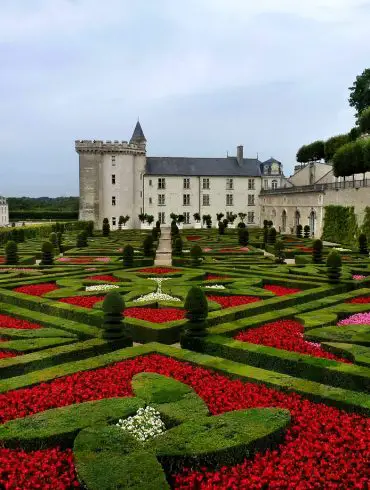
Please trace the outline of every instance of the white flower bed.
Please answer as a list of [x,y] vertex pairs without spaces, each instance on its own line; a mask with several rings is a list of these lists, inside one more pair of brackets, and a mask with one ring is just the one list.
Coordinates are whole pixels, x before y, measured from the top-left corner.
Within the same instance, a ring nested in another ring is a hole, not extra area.
[[157,283],[157,290],[154,292],[141,296],[133,301],[135,302],[158,301],[173,301],[178,302],[182,301],[179,298],[171,296],[162,292],[162,283],[163,281],[171,279],[172,278],[160,277],[153,277],[147,279],[152,280]]
[[166,429],[165,425],[160,417],[160,413],[148,405],[145,409],[140,408],[135,415],[126,419],[120,419],[116,425],[122,429],[132,434],[139,441],[143,442],[156,437],[164,433]]
[[338,247],[334,247],[333,249],[340,252],[350,252],[353,250],[344,248]]
[[206,285],[205,288],[210,289],[226,289],[224,285],[216,284],[212,285]]
[[118,285],[108,284],[101,284],[103,285],[98,285],[86,286],[85,291],[106,291],[119,288],[119,286]]

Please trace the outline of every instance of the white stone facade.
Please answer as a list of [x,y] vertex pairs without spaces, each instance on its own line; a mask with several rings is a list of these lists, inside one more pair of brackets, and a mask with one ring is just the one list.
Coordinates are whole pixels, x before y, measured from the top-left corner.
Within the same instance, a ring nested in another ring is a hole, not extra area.
[[0,196],[0,227],[7,226],[9,225],[9,212],[7,200],[3,197]]

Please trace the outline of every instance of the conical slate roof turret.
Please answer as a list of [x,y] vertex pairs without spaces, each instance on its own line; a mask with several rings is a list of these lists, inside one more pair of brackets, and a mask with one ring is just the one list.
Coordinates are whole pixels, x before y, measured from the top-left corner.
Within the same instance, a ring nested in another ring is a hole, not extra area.
[[130,141],[130,143],[138,143],[138,144],[146,142],[146,139],[139,121],[137,121],[136,125],[131,138]]

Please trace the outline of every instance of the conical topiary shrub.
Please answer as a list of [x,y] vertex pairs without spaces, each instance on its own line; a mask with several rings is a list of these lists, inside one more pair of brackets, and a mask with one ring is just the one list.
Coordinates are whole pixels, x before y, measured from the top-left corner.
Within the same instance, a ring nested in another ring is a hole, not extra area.
[[249,233],[247,228],[240,228],[238,231],[238,241],[241,246],[245,246],[248,245],[249,239]]
[[190,251],[191,260],[191,264],[196,267],[200,265],[202,261],[203,253],[202,248],[198,245],[193,245],[193,246]]
[[327,266],[327,273],[329,280],[329,282],[334,283],[338,283],[340,279],[341,275],[342,262],[341,257],[337,251],[333,250],[332,250],[329,255],[328,255],[326,264]]
[[263,232],[263,248],[265,249],[268,242],[269,227],[268,229],[268,227],[264,227]]
[[133,267],[134,259],[134,248],[130,245],[126,245],[123,250],[123,265],[126,267]]
[[77,248],[84,248],[88,246],[88,235],[86,231],[83,231],[77,235],[77,240],[76,244]]
[[276,240],[276,235],[277,233],[275,228],[274,227],[270,227],[272,228],[269,228],[268,237],[268,244],[273,245],[275,244]]
[[323,250],[323,244],[321,240],[320,239],[316,239],[313,243],[313,248],[312,257],[313,263],[317,264],[321,264],[323,260],[322,252]]
[[309,225],[305,225],[304,228],[304,238],[309,238],[310,236],[310,227]]
[[52,245],[54,249],[58,249],[58,245],[57,234],[54,232],[50,234],[49,239],[49,240]]
[[6,243],[5,250],[5,263],[8,265],[14,265],[18,264],[19,259],[18,254],[18,247],[16,242],[14,241],[9,241]]
[[102,232],[103,236],[108,237],[110,233],[110,227],[108,218],[104,218],[103,221]]
[[88,236],[92,237],[93,236],[94,228],[94,221],[88,221],[86,227],[86,229]]
[[23,227],[22,227],[18,229],[18,243],[22,243],[25,242],[25,232]]
[[177,256],[181,256],[183,252],[183,242],[181,238],[179,237],[177,237],[174,242],[173,253]]
[[362,232],[359,236],[358,240],[359,244],[359,250],[360,254],[368,255],[368,249],[367,238],[365,234],[363,233]]
[[127,330],[123,321],[124,316],[123,316],[125,304],[122,296],[118,292],[112,291],[106,295],[102,305],[104,316],[104,321],[102,325],[102,338],[108,341],[117,341],[125,346],[132,346],[132,339]]
[[40,265],[53,265],[54,252],[53,245],[48,241],[47,241],[42,244],[42,259],[40,263]]
[[62,232],[57,232],[57,238],[58,246],[60,253],[62,253],[64,252],[63,241],[63,237]]
[[225,233],[225,226],[223,222],[221,221],[219,221],[218,226],[218,231],[219,235],[224,235]]
[[151,235],[147,235],[144,240],[143,243],[143,253],[145,257],[152,257],[153,255],[153,238]]
[[284,264],[285,262],[285,255],[284,251],[285,247],[284,242],[281,240],[277,240],[274,246],[275,260],[276,263],[280,264]]
[[296,228],[296,234],[297,238],[302,238],[303,234],[303,226],[300,224],[298,224]]
[[207,327],[208,305],[206,296],[203,290],[198,286],[193,286],[189,291],[186,298],[184,307],[186,311],[187,324],[186,324],[180,340],[182,347],[189,348],[193,340],[205,337],[207,334]]

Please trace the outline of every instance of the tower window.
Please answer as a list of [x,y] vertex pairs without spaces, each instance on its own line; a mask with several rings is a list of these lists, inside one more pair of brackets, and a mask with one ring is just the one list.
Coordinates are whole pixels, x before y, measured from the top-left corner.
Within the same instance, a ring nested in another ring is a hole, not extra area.
[[277,189],[278,184],[277,180],[273,180],[272,183],[272,189]]
[[116,184],[116,175],[114,174],[113,173],[111,177],[112,181],[112,184]]
[[254,206],[255,204],[255,198],[254,194],[249,194],[248,197],[248,206]]
[[202,188],[207,190],[210,189],[210,179],[208,178],[203,178],[202,184]]
[[152,204],[152,197],[149,197],[149,204]]
[[112,203],[112,206],[115,206],[116,204],[116,197],[114,196],[112,196],[112,201],[111,199]]
[[115,163],[116,159],[116,157],[117,156],[113,155],[111,157],[111,162],[114,163]]
[[186,189],[190,189],[190,178],[184,178],[183,181],[183,188]]
[[116,226],[116,217],[112,217],[112,225],[113,227]]
[[165,194],[158,194],[158,205],[160,206],[164,206],[165,204]]
[[183,213],[184,219],[184,224],[190,224],[190,214],[189,212],[185,212]]
[[158,189],[165,189],[166,187],[166,185],[165,178],[158,178]]
[[152,179],[149,179],[149,186],[152,186]]
[[233,194],[227,194],[226,197],[226,205],[229,206],[233,206]]
[[208,194],[203,194],[203,206],[209,206],[210,204],[210,195]]
[[247,219],[248,223],[254,223],[254,212],[248,212],[248,214]]
[[255,179],[248,179],[248,190],[255,190]]
[[229,190],[233,190],[233,179],[231,178],[227,178],[226,181],[226,189]]

